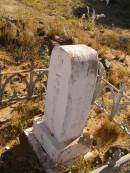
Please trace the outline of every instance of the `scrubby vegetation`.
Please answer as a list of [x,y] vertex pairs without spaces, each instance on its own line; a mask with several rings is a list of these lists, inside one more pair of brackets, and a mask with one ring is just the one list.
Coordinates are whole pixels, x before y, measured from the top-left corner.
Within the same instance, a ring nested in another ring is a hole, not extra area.
[[[130,92],[130,32],[130,26],[129,22],[130,14],[130,8],[128,0],[123,0],[123,6],[121,0],[110,1],[108,6],[103,2],[98,1],[93,2],[88,0],[84,1],[78,0],[73,1],[71,0],[10,0],[10,5],[14,11],[11,11],[8,4],[4,1],[1,1],[0,14],[0,65],[4,71],[13,71],[22,69],[29,69],[31,66],[33,61],[35,68],[46,68],[49,64],[49,58],[52,50],[55,45],[63,44],[77,44],[79,43],[88,45],[96,49],[99,55],[99,60],[105,63],[107,59],[111,66],[106,68],[107,78],[111,83],[118,87],[122,82],[126,84],[128,89],[128,95]],[[22,172],[23,173],[29,171],[25,162],[29,163],[31,169],[34,164],[35,158],[29,162],[27,158],[23,155],[27,155],[22,151],[27,148],[21,144],[19,138],[22,134],[22,130],[32,125],[33,118],[44,113],[44,98],[38,98],[33,100],[22,101],[9,106],[11,109],[10,113],[12,116],[10,121],[6,125],[0,122],[0,154],[5,152],[5,147],[8,146],[12,148],[10,156],[9,154],[9,159],[5,160],[4,164],[1,168],[1,159],[0,162],[0,172],[8,172],[9,168],[8,165],[11,165],[12,172],[18,173]],[[121,131],[112,123],[101,114],[103,113],[93,109],[93,112],[89,119],[87,128],[88,128],[89,133],[93,135],[97,145],[96,147],[100,146],[101,150],[106,151],[112,145],[118,145],[122,139],[126,140],[126,143],[129,143],[129,139],[126,135],[123,136]],[[93,166],[87,163],[81,158],[75,164],[73,168],[73,172],[88,172]],[[19,151],[19,147],[23,147],[23,150],[19,152],[22,156],[18,156],[19,160],[15,163],[15,160],[11,158]],[[37,163],[32,170],[32,172],[41,172],[41,169]],[[21,170],[17,170],[17,163],[20,164]],[[10,95],[10,91],[7,87],[6,95]],[[106,141],[103,139],[105,135]],[[100,15],[104,17],[99,18]],[[4,109],[2,106],[1,111]]]

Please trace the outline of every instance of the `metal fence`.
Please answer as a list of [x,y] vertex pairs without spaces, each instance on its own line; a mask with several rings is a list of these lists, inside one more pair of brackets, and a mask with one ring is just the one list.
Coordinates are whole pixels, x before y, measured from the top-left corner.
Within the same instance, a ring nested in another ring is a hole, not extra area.
[[[18,100],[29,99],[35,98],[42,95],[45,95],[46,92],[48,69],[35,69],[31,68],[33,69],[23,71],[11,72],[4,72],[0,69],[0,105],[2,105],[5,103],[10,103]],[[111,120],[115,123],[129,135],[130,135],[130,111],[129,113],[130,107],[130,99],[125,93],[127,88],[123,85],[124,84],[120,85],[120,89],[117,88],[106,80],[105,77],[105,72],[104,68],[102,64],[100,64],[98,77],[95,90],[92,104],[96,106],[100,111],[104,111],[106,115],[108,115]]]
[[117,88],[106,80],[105,77],[105,70],[102,64],[100,64],[99,71],[99,75],[98,75],[96,87],[93,99],[93,104],[95,104],[98,108],[98,109],[102,111],[107,115],[108,115],[111,121],[112,121],[122,129],[129,135],[130,135],[130,98],[126,95],[127,89],[125,85],[123,84],[121,84],[119,89]]
[[48,69],[29,69],[31,70],[26,70],[14,72],[2,72],[4,71],[0,70],[0,105],[2,105],[5,103],[14,102],[12,101],[27,99],[31,99],[37,97],[46,93],[46,83],[47,79]]

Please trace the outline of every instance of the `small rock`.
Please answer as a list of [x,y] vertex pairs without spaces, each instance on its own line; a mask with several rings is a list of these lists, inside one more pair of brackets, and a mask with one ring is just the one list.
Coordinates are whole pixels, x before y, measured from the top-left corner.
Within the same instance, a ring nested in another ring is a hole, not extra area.
[[11,147],[7,146],[5,148],[6,152],[8,150],[10,150],[10,148]]
[[84,12],[81,17],[82,19],[86,19],[86,14]]
[[105,14],[101,13],[102,14],[97,14],[96,17],[97,20],[101,19],[106,17]]
[[125,60],[125,56],[121,56],[119,59],[119,61],[123,63]]
[[37,29],[37,32],[39,37],[45,36],[44,26],[41,24],[40,26],[40,23]]
[[62,38],[60,36],[56,35],[55,34],[54,39],[55,41],[60,42],[61,42]]
[[92,162],[98,155],[99,157],[99,152],[96,150],[89,152],[84,156],[84,160],[87,162]]

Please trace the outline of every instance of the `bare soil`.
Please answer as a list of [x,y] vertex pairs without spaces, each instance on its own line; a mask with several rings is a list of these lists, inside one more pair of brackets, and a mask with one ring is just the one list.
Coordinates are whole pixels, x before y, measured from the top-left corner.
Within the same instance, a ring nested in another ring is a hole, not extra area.
[[24,9],[25,9],[25,6],[24,6],[16,0],[10,0],[12,1],[8,0],[0,0],[0,9],[5,11],[9,13],[10,14],[15,14]]

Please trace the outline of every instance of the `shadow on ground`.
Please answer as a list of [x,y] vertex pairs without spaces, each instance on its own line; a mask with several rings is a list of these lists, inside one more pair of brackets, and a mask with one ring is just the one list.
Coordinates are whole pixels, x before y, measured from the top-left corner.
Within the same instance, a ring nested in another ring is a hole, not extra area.
[[101,2],[94,1],[90,0],[83,0],[84,4],[84,5],[73,9],[73,12],[76,17],[81,17],[83,13],[87,13],[87,4],[90,8],[92,14],[92,9],[94,8],[96,12],[96,14],[101,14],[101,13],[105,14],[106,17],[99,20],[98,21],[97,23],[100,24],[102,24],[110,27],[113,26],[124,28],[130,28],[130,2],[127,2],[126,5],[123,1],[119,3],[112,1],[107,7],[105,3]]
[[23,135],[21,135],[19,144],[14,145],[11,149],[5,152],[2,156],[2,164],[0,164],[0,173],[44,173],[44,171],[42,167],[40,166],[36,157],[28,143],[26,139]]

